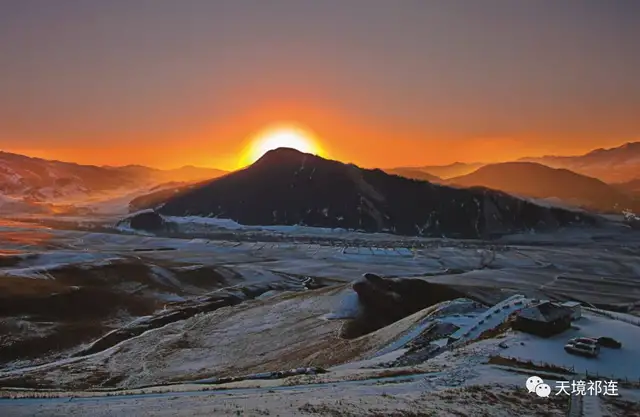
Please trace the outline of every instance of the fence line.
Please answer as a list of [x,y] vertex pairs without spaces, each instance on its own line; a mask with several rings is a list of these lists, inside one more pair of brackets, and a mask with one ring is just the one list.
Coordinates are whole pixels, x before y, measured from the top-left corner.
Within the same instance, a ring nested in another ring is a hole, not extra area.
[[613,375],[601,374],[598,372],[591,372],[588,370],[581,372],[576,371],[575,366],[564,366],[542,361],[524,360],[520,358],[508,356],[496,355],[496,356],[504,359],[513,361],[517,363],[534,366],[539,368],[543,371],[554,372],[559,372],[561,371],[570,372],[576,375],[584,375],[586,380],[607,380],[627,384],[636,385],[640,386],[640,378],[630,378],[627,376],[621,377],[617,377]]
[[567,417],[583,417],[583,397],[578,395],[571,394],[569,397],[569,402],[568,406]]
[[620,321],[640,327],[640,317],[636,320],[630,317],[622,316],[610,311],[595,308],[587,307],[582,307],[587,311],[607,317],[611,319]]

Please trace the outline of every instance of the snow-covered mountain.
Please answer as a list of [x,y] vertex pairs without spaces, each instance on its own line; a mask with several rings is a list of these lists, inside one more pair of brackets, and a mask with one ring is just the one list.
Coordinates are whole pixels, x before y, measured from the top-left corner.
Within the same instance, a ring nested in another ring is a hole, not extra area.
[[[567,169],[580,174],[596,178],[608,183],[623,183],[640,178],[640,142],[630,142],[618,147],[607,149],[596,149],[583,155],[563,156],[548,155],[540,157],[527,157],[521,158],[516,161],[503,161],[506,162],[534,162],[554,168]],[[403,167],[388,169],[387,172],[411,178],[430,180],[428,178],[421,178],[417,175],[427,174],[445,180],[470,174],[489,164],[480,162],[472,163],[457,162],[452,164],[439,166]]]
[[564,168],[585,175],[597,178],[609,183],[627,182],[636,179],[640,176],[640,142],[631,142],[615,148],[605,149],[597,149],[583,155],[577,156],[546,156],[535,158],[524,158],[519,161],[535,162],[555,168]]
[[103,167],[48,160],[0,151],[0,212],[50,211],[53,204],[57,206],[74,204],[98,197],[106,197],[126,194],[138,189],[146,190],[159,184],[170,181],[194,181],[217,177],[225,172],[219,170],[190,167],[186,167],[174,170],[162,170],[139,166],[113,167]]

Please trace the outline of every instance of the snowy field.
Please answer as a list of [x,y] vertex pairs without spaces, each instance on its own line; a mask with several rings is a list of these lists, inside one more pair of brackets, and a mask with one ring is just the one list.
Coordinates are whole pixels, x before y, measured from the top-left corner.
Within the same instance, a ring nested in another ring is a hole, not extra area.
[[[0,381],[20,378],[67,387],[61,396],[87,396],[68,387],[93,384],[126,389],[166,383],[181,384],[149,389],[166,393],[138,392],[138,396],[50,400],[0,400],[0,415],[119,415],[139,415],[137,409],[152,415],[265,415],[267,409],[272,415],[363,415],[418,410],[444,416],[452,406],[470,415],[537,415],[546,409],[552,415],[566,415],[563,405],[528,397],[522,389],[527,376],[487,363],[492,355],[574,368],[577,374],[586,372],[624,379],[640,379],[640,327],[633,324],[635,317],[615,313],[608,316],[587,312],[575,325],[580,328],[546,340],[510,330],[499,338],[475,341],[482,334],[501,325],[511,313],[529,304],[531,297],[555,296],[578,299],[586,303],[632,303],[640,301],[640,246],[637,236],[615,230],[566,231],[555,236],[519,235],[492,242],[405,238],[383,234],[372,235],[343,231],[296,229],[236,228],[234,240],[203,236],[177,238],[55,229],[24,223],[6,221],[0,224],[0,280],[57,281],[58,270],[72,266],[75,272],[131,260],[143,262],[154,285],[167,289],[157,294],[165,302],[188,300],[195,284],[182,282],[182,271],[215,268],[235,287],[295,281],[308,277],[324,280],[325,288],[303,291],[269,290],[256,299],[176,321],[128,339],[98,353],[32,366],[13,367],[0,372]],[[385,277],[414,278],[457,286],[478,293],[508,291],[499,297],[506,300],[488,310],[466,308],[463,302],[447,303],[418,312],[352,341],[339,337],[344,321],[359,315],[360,307],[351,283],[368,271]],[[461,342],[420,365],[383,369],[379,366],[404,358],[409,352],[408,346],[436,321],[460,327],[454,335]],[[317,365],[330,371],[326,374],[267,381],[246,381],[214,387],[223,391],[201,392],[212,387],[187,384],[198,379],[258,373]],[[562,347],[570,336],[609,336],[621,341],[624,347],[618,351],[604,349],[596,360],[567,354]],[[219,231],[221,223],[208,220],[200,222]],[[624,391],[625,398],[640,399],[635,390]],[[139,288],[125,281],[123,288]],[[614,410],[610,404],[602,402],[604,409]],[[192,219],[182,219],[185,224],[192,225]],[[511,293],[525,296],[507,298]]]
[[[362,415],[414,415],[401,413],[421,412],[425,415],[511,416],[515,415],[532,416],[542,415],[565,416],[567,411],[567,397],[538,398],[524,389],[528,375],[540,375],[549,383],[559,380],[580,380],[582,375],[561,375],[540,371],[515,372],[503,366],[494,366],[487,363],[489,356],[505,351],[498,343],[517,344],[524,358],[540,361],[547,359],[564,365],[575,364],[580,358],[567,354],[563,350],[553,353],[554,342],[538,344],[536,340],[515,332],[505,338],[484,340],[441,355],[420,366],[388,370],[370,369],[379,362],[375,360],[361,360],[330,369],[326,374],[265,381],[251,380],[214,387],[187,385],[149,388],[124,392],[119,396],[109,396],[105,393],[65,393],[61,399],[54,398],[59,394],[51,393],[52,399],[0,400],[0,408],[14,416],[40,415],[55,416],[135,416],[139,414],[164,416],[177,415],[194,416],[217,415],[278,415],[285,416],[308,415]],[[617,398],[584,398],[585,404],[603,410],[601,415],[622,416],[635,415],[618,409],[613,402],[628,404],[640,404],[640,390],[621,387]],[[590,331],[598,331],[598,320],[589,314],[581,324]],[[400,349],[375,359],[389,359],[404,352]],[[410,320],[414,326],[421,326],[422,319],[417,316]],[[634,329],[631,339],[638,337],[639,329]],[[608,362],[612,357],[605,355],[599,360]],[[573,335],[564,333],[563,338]],[[14,397],[22,394],[13,392]]]
[[[251,279],[260,279],[259,269],[286,273],[330,278],[346,282],[356,279],[364,272],[374,272],[383,276],[412,277],[421,276],[430,281],[465,286],[494,286],[532,291],[539,290],[564,294],[588,303],[633,302],[640,299],[640,233],[618,233],[614,230],[576,231],[557,234],[550,244],[545,243],[549,236],[528,235],[515,236],[502,242],[459,241],[447,239],[411,239],[387,235],[364,235],[360,233],[319,231],[315,236],[318,242],[308,239],[296,242],[302,235],[293,234],[278,241],[273,241],[274,234],[264,241],[251,234],[251,241],[242,241],[248,230],[240,231],[234,241],[202,238],[183,239],[125,234],[98,233],[37,228],[33,225],[10,223],[0,227],[0,237],[4,237],[1,250],[24,250],[37,255],[37,259],[21,264],[12,274],[26,274],[31,267],[89,260],[103,260],[112,256],[132,255],[157,260],[179,260],[186,264],[230,265]],[[330,236],[331,240],[319,241]]]
[[[517,333],[504,341],[509,347],[500,352],[502,356],[516,358],[524,361],[531,360],[574,369],[576,373],[586,373],[610,378],[640,381],[640,327],[628,323],[591,314],[586,314],[573,324],[580,329],[573,329],[551,338],[545,339],[522,333]],[[612,337],[622,343],[622,349],[614,349],[602,348],[600,355],[596,358],[589,358],[567,354],[563,348],[568,339],[578,337],[601,337],[603,336]]]

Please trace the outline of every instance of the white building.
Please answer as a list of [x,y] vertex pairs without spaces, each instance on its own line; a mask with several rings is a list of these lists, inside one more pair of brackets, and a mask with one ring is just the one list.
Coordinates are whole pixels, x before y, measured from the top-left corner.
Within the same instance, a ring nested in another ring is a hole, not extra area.
[[572,311],[572,320],[576,320],[580,318],[581,316],[581,304],[578,302],[572,301],[569,301],[562,303],[562,306],[569,307]]

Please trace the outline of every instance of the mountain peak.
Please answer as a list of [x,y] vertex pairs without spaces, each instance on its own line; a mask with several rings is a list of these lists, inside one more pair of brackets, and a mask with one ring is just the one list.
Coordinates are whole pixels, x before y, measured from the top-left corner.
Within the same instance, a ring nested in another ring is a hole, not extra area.
[[630,198],[613,187],[597,179],[562,168],[555,168],[533,162],[507,162],[487,165],[470,174],[448,180],[448,183],[463,187],[471,187],[480,186],[498,190],[517,195],[543,199],[559,199],[567,204],[598,211],[609,212],[616,212],[617,207],[634,209],[639,206]]
[[617,153],[627,153],[640,152],[640,142],[628,142],[620,146],[611,148],[599,148],[591,151],[584,156],[605,154],[614,152]]
[[315,158],[322,159],[321,157],[307,153],[305,153],[293,148],[281,147],[274,149],[268,151],[257,160],[253,165],[259,166],[277,164],[277,165],[293,163],[299,163],[303,160],[309,158]]
[[389,232],[412,236],[441,236],[477,238],[503,233],[595,221],[587,216],[572,211],[552,211],[501,192],[481,189],[469,190],[440,186],[387,174],[380,170],[363,169],[355,166],[286,148],[280,148],[268,152],[248,168],[194,187],[178,195],[169,196],[158,209],[161,214],[172,216],[199,216],[229,219],[241,224],[267,226],[297,225],[377,232]]

